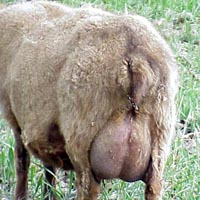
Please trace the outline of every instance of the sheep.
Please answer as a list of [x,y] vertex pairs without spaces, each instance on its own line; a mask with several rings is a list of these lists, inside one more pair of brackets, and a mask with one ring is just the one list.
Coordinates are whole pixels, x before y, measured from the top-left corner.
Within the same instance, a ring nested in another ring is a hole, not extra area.
[[[53,186],[55,182],[51,172],[55,173],[58,168],[75,171],[77,180],[77,200],[96,200],[100,190],[100,180],[117,178],[130,182],[141,180],[146,184],[145,195],[145,200],[157,200],[162,198],[162,192],[163,172],[170,148],[170,144],[173,136],[176,118],[175,99],[178,88],[178,75],[176,61],[170,48],[148,20],[138,15],[119,15],[92,8],[69,8],[57,2],[27,2],[9,6],[0,10],[0,101],[2,113],[12,128],[16,142],[15,149],[15,157],[17,181],[15,191],[15,200],[27,199],[27,175],[30,162],[30,154],[41,160],[46,168],[45,173],[46,180]],[[45,185],[44,193],[49,192],[50,188]],[[55,199],[52,193],[47,199]]]

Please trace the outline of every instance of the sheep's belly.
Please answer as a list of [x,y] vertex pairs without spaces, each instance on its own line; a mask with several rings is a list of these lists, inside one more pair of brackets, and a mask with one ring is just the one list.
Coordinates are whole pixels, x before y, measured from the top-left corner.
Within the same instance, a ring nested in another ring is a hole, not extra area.
[[116,124],[111,122],[97,135],[93,142],[91,146],[90,157],[91,166],[93,171],[95,175],[98,179],[104,179],[121,178],[122,180],[130,182],[138,180],[143,180],[149,165],[150,157],[150,142],[145,135],[144,131],[138,132],[134,128],[134,124],[132,124],[129,116],[127,116],[120,124]]
[[60,146],[62,145],[54,144],[47,144],[40,142],[36,142],[38,143],[30,143],[27,145],[27,149],[37,158],[41,160],[46,166],[50,166],[58,168],[61,168],[65,170],[73,169],[73,167],[70,161],[68,156],[65,151],[64,147]]
[[65,142],[64,137],[60,134],[58,126],[55,124],[51,124],[48,130],[42,134],[35,134],[35,136],[31,135],[26,135],[24,131],[24,133],[22,137],[25,145],[29,152],[33,154],[35,157],[40,159],[46,166],[50,166],[58,168],[61,168],[65,170],[73,169],[73,167],[67,154],[65,148]]

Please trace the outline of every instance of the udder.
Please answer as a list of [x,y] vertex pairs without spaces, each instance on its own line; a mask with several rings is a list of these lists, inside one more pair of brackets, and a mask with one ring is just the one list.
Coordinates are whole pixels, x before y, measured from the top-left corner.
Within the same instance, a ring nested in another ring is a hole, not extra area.
[[148,167],[150,158],[150,137],[146,127],[146,123],[141,121],[137,116],[133,116],[131,112],[128,112],[111,118],[101,131],[96,136],[91,146],[90,155],[91,168],[97,179],[108,179],[119,178],[125,181],[131,181],[142,180],[144,177]]

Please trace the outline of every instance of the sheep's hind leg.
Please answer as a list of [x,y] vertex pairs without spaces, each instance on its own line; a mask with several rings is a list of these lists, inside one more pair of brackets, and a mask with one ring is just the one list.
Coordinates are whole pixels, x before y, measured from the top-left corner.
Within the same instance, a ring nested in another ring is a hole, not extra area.
[[148,170],[148,174],[145,181],[146,185],[145,194],[145,200],[161,200],[162,183],[162,175],[160,171],[157,168],[153,162],[151,162],[151,163]]
[[45,167],[45,178],[47,182],[44,186],[44,190],[45,200],[56,200],[55,196],[54,196],[52,191],[51,186],[54,186],[55,184],[55,178],[54,176],[55,170],[52,166],[44,165]]
[[98,195],[100,191],[100,186],[98,182],[96,181],[91,172],[85,171],[81,173],[76,173],[77,177],[77,200],[97,200]]
[[24,146],[24,145],[20,136],[21,132],[20,128],[18,128],[14,130],[15,142],[16,142],[15,149],[15,157],[16,171],[17,181],[15,191],[15,195],[14,199],[17,200],[23,200],[27,199],[28,178],[28,171],[30,163],[30,159],[29,154]]
[[165,131],[164,131],[157,129],[158,130],[153,133],[155,133],[155,137],[153,138],[151,154],[151,160],[149,166],[148,171],[146,175],[145,182],[146,183],[145,198],[147,200],[161,200],[162,198],[162,183],[164,168],[165,166],[170,144],[170,137],[168,138],[166,137],[170,135]]

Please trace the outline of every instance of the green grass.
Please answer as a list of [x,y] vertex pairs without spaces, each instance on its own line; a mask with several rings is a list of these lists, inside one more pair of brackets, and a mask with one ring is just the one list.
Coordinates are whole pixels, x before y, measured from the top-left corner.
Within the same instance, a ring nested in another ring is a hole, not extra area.
[[[176,57],[179,67],[181,84],[179,93],[177,99],[178,117],[177,128],[177,132],[172,145],[172,150],[166,166],[165,175],[165,181],[163,199],[166,200],[172,199],[177,200],[200,200],[200,58],[200,1],[196,0],[185,0],[181,1],[163,0],[145,0],[141,1],[131,0],[93,0],[89,1],[67,0],[63,0],[62,2],[71,6],[80,6],[85,3],[89,3],[96,7],[98,7],[115,12],[120,13],[128,12],[131,13],[137,13],[146,17],[152,21],[163,36],[170,44]],[[14,145],[12,134],[5,121],[1,119],[0,127],[0,199],[12,199],[15,182],[14,157],[13,151]],[[144,183],[139,182],[131,184],[120,181],[105,181],[102,183],[103,191],[99,199],[108,200],[108,199],[123,200],[135,199],[140,200],[144,199],[143,194]],[[32,162],[29,173],[29,187],[30,199],[43,199],[42,193],[43,173],[43,168],[38,160],[32,159]],[[59,199],[67,199],[74,191],[74,176],[72,172],[65,177],[61,171],[56,178],[58,183],[55,193]],[[10,2],[10,0],[0,0],[0,2]]]

